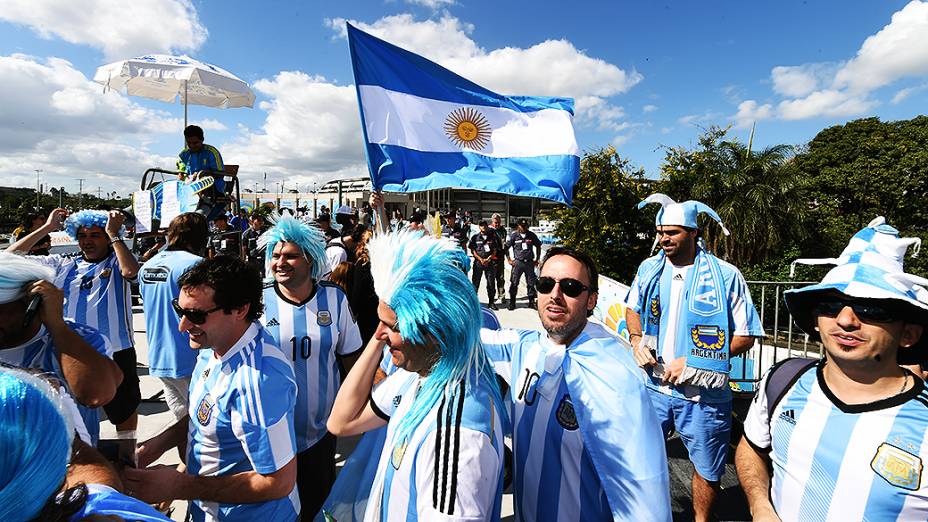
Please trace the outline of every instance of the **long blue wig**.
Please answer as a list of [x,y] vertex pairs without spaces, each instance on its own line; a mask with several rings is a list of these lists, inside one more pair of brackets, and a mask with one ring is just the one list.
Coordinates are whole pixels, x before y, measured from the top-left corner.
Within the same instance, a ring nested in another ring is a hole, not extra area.
[[326,241],[323,231],[314,225],[304,223],[290,215],[273,214],[267,218],[274,225],[259,237],[257,243],[259,247],[265,248],[266,253],[265,260],[266,276],[271,277],[270,264],[275,247],[281,241],[294,243],[299,246],[310,263],[312,272],[311,277],[318,282],[328,271],[328,265],[325,253]]
[[424,381],[409,411],[402,420],[396,432],[396,440],[402,440],[412,432],[441,398],[450,398],[457,385],[463,380],[469,385],[481,384],[490,386],[497,405],[501,404],[500,391],[492,368],[480,344],[481,309],[473,285],[466,275],[469,265],[467,254],[448,238],[432,238],[415,231],[405,230],[397,233],[375,236],[368,244],[375,290],[379,298],[396,313],[398,330],[403,339],[416,345],[432,347],[439,352],[439,358]]
[[28,283],[40,280],[45,280],[49,282],[55,282],[55,273],[54,269],[21,255],[2,252],[0,256],[0,304],[8,303],[22,298],[25,294],[25,287]]
[[[77,234],[81,227],[86,227],[97,226],[105,230],[108,217],[108,212],[100,210],[83,210],[69,215],[65,222],[65,232],[73,239],[77,239]],[[120,228],[120,236],[125,235],[125,227]]]
[[74,428],[58,394],[48,383],[23,371],[9,368],[0,368],[0,449],[0,511],[0,520],[31,520],[37,516],[50,497],[60,489],[64,481],[71,451]]

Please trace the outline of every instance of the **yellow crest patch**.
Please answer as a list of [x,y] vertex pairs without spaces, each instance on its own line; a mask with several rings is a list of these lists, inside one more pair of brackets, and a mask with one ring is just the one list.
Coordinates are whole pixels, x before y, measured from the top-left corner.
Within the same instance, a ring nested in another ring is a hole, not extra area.
[[871,469],[892,485],[905,489],[914,491],[919,489],[923,465],[921,458],[898,447],[884,442],[878,448],[871,462]]
[[402,463],[408,444],[408,439],[404,438],[403,442],[396,445],[393,450],[391,457],[391,463],[394,468],[398,470]]
[[656,297],[650,300],[650,311],[651,315],[655,318],[659,318],[661,313],[660,306],[660,299]]
[[197,409],[197,419],[200,423],[200,424],[205,426],[209,423],[214,403],[211,396],[208,392],[200,402]]
[[714,351],[720,350],[725,346],[726,332],[715,326],[697,326],[691,329],[691,338],[694,345],[698,348]]
[[100,276],[102,278],[109,278],[113,270],[109,268],[105,268],[105,269],[101,271]]

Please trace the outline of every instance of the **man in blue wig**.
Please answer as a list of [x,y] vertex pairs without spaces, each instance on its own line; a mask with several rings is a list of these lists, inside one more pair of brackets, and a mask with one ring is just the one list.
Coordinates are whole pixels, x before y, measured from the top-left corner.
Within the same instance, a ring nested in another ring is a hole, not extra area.
[[755,520],[923,520],[928,512],[928,486],[923,465],[928,456],[928,393],[922,380],[898,364],[905,357],[923,358],[928,342],[924,331],[928,324],[928,280],[903,272],[903,261],[909,245],[921,243],[918,238],[904,238],[880,216],[856,234],[838,259],[796,260],[806,264],[835,264],[820,283],[786,292],[784,298],[796,324],[811,337],[822,342],[826,356],[820,361],[793,358],[775,366],[765,376],[744,422],[744,436],[736,451],[736,467]]
[[295,427],[297,446],[297,481],[301,502],[303,519],[309,520],[319,511],[335,480],[335,469],[336,438],[327,432],[325,424],[340,384],[339,361],[349,371],[363,345],[357,323],[350,309],[346,295],[338,285],[322,279],[328,268],[325,255],[325,236],[321,229],[304,223],[289,215],[271,217],[273,226],[259,238],[258,244],[266,253],[266,276],[274,280],[264,286],[265,313],[260,320],[293,364],[298,390],[295,411]]
[[703,203],[696,201],[676,202],[664,194],[653,194],[640,203],[639,208],[651,203],[662,205],[656,216],[657,242],[662,249],[658,254],[645,260],[639,267],[626,299],[626,319],[636,361],[648,374],[647,387],[666,438],[675,430],[680,434],[695,468],[692,481],[693,508],[697,522],[707,520],[719,491],[730,437],[732,396],[728,383],[731,358],[747,351],[763,332],[745,281],[738,269],[707,252],[699,243],[698,215],[704,212],[718,222],[724,233],[728,234],[718,214]]
[[114,516],[118,520],[148,521],[169,521],[149,505],[120,493],[121,480],[99,452],[74,439],[76,421],[72,415],[73,405],[69,396],[48,379],[22,370],[0,367],[0,417],[3,428],[0,432],[0,447],[16,449],[8,452],[0,465],[0,520],[82,520],[89,515]]
[[118,430],[129,436],[136,430],[138,419],[137,408],[141,401],[140,385],[136,367],[137,359],[134,344],[131,307],[131,282],[135,280],[140,266],[123,239],[125,215],[119,211],[84,210],[68,216],[62,208],[51,212],[45,224],[9,247],[8,251],[26,253],[44,236],[63,227],[70,237],[78,241],[81,256],[57,255],[35,256],[31,258],[56,270],[54,284],[65,291],[63,316],[98,330],[110,341],[114,352],[113,359],[119,366],[124,377],[113,400],[104,407],[108,417]]
[[[63,318],[63,292],[51,283],[55,276],[53,269],[36,262],[31,258],[2,253],[0,257],[0,363],[15,367],[40,370],[52,375],[65,384],[80,405],[79,409],[85,425],[88,443],[95,444],[99,430],[98,408],[112,400],[123,377],[119,367],[111,360],[112,350],[108,340],[95,329]],[[30,313],[30,306],[39,306]]]
[[[376,291],[381,301],[378,308],[379,327],[340,389],[328,423],[329,430],[339,436],[359,433],[387,425],[386,440],[379,461],[364,519],[368,521],[445,520],[499,520],[501,505],[505,416],[496,379],[479,341],[480,305],[464,270],[469,263],[466,254],[453,240],[429,238],[413,230],[373,237],[368,246]],[[398,369],[372,392],[372,383],[386,345]]]
[[512,405],[513,479],[516,517],[521,521],[587,520],[670,521],[669,474],[660,429],[627,343],[612,335],[600,324],[588,320],[598,300],[598,271],[594,261],[585,253],[557,245],[549,249],[543,261],[537,285],[539,315],[544,331],[522,330],[481,330],[482,342],[499,375],[507,382]]

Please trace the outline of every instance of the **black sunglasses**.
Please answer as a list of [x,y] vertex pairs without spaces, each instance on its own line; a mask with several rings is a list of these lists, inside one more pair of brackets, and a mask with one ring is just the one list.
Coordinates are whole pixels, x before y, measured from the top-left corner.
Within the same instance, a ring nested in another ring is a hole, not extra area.
[[578,297],[583,292],[591,288],[572,278],[565,278],[557,280],[551,277],[543,276],[538,279],[536,286],[537,291],[542,294],[548,294],[553,290],[555,285],[558,284],[565,295],[572,298]]
[[850,301],[838,299],[829,299],[818,302],[814,308],[814,314],[818,316],[836,317],[846,307],[850,307],[858,318],[864,322],[875,323],[888,323],[903,319],[898,310],[893,307],[874,302],[860,301]]
[[201,310],[187,309],[180,307],[177,297],[171,301],[172,307],[179,318],[185,317],[193,323],[199,325],[205,323],[209,314],[219,310],[223,307],[219,306],[209,310]]

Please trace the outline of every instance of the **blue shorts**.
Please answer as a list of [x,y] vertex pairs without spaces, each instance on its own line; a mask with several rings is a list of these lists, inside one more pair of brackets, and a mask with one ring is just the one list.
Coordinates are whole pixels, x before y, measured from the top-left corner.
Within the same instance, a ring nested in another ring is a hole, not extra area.
[[673,396],[648,388],[648,392],[666,439],[675,431],[679,433],[697,473],[709,482],[719,482],[724,474],[731,428],[731,402],[713,404],[696,402]]

